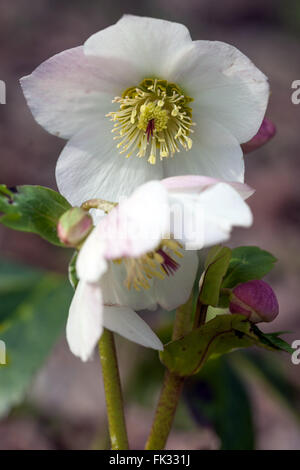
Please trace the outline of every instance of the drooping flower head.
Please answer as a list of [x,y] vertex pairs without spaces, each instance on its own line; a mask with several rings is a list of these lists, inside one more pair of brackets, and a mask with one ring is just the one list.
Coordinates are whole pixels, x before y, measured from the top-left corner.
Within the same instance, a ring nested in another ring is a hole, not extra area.
[[85,200],[99,196],[112,201],[119,201],[120,196],[129,196],[135,188],[147,181],[176,175],[199,174],[231,181],[243,181],[244,172],[243,157],[240,144],[248,141],[257,133],[265,113],[269,94],[267,79],[250,60],[233,46],[217,41],[192,41],[188,29],[182,25],[163,20],[126,15],[115,24],[91,36],[82,46],[67,50],[49,59],[21,81],[25,96],[36,120],[50,132],[69,140],[58,161],[56,172],[57,183],[61,193],[74,205],[79,205]]
[[85,360],[89,358],[104,326],[142,345],[158,349],[162,348],[161,343],[144,321],[135,312],[144,309],[155,309],[158,305],[167,310],[172,310],[185,303],[189,297],[196,275],[198,264],[197,253],[185,247],[196,249],[226,240],[230,235],[233,225],[249,226],[252,220],[251,211],[243,199],[253,193],[250,188],[240,183],[230,185],[208,177],[184,176],[149,182],[138,188],[129,198],[122,201],[105,216],[100,221],[84,243],[79,253],[76,266],[79,283],[71,305],[67,328],[67,337],[72,352]]

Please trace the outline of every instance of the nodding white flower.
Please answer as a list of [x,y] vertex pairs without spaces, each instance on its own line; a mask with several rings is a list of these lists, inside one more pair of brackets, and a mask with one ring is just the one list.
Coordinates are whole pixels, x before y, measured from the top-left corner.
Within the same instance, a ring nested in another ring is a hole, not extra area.
[[24,93],[35,119],[50,132],[69,140],[58,160],[56,174],[59,191],[75,206],[88,199],[100,196],[108,200],[119,201],[119,196],[129,196],[135,188],[147,181],[185,174],[199,174],[231,181],[243,181],[244,165],[240,144],[249,141],[257,132],[265,114],[269,93],[267,79],[246,56],[233,46],[217,41],[192,41],[188,29],[183,25],[163,20],[126,15],[115,24],[91,36],[82,46],[61,52],[40,65],[33,73],[21,80]]
[[[79,253],[76,266],[79,283],[71,304],[67,326],[67,338],[71,351],[83,360],[87,360],[91,355],[104,327],[116,332],[142,345],[156,349],[162,349],[161,342],[146,323],[135,312],[144,309],[155,309],[158,305],[167,310],[172,310],[186,302],[189,296],[195,279],[198,266],[197,252],[183,249],[186,244],[198,248],[223,241],[228,238],[233,225],[249,226],[252,220],[251,211],[243,199],[253,192],[248,186],[238,183],[231,185],[208,177],[184,176],[148,182],[136,189],[130,197],[122,201],[105,216],[100,221],[84,243]],[[177,211],[178,207],[182,207],[184,218],[184,224],[190,227],[195,224],[196,231],[183,232],[175,239],[174,228],[180,215]]]

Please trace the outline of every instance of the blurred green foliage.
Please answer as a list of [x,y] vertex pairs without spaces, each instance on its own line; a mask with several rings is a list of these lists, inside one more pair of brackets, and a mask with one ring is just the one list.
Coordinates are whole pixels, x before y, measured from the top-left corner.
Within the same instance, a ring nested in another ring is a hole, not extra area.
[[0,366],[0,415],[7,413],[11,407],[21,402],[34,376],[43,364],[65,326],[68,309],[72,294],[72,289],[66,279],[62,276],[37,270],[15,263],[0,260],[0,339],[6,343],[6,364]]
[[[62,276],[46,272],[8,261],[0,260],[0,339],[5,341],[7,349],[7,365],[0,365],[0,415],[5,415],[14,407],[22,402],[33,379],[44,363],[60,335],[64,332],[68,308],[73,292],[67,280]],[[244,379],[251,377],[255,380],[263,381],[280,401],[300,420],[299,389],[288,378],[282,366],[280,357],[251,350],[243,351],[239,351],[208,361],[201,372],[186,381],[183,398],[174,424],[178,428],[191,430],[196,426],[213,428],[220,439],[220,448],[225,449],[252,449],[255,445],[251,400]],[[165,368],[158,361],[156,351],[145,350],[128,382],[126,394],[129,399],[145,406],[153,408],[161,383]],[[169,324],[163,327],[161,337],[167,342],[170,337],[172,319],[168,316]]]

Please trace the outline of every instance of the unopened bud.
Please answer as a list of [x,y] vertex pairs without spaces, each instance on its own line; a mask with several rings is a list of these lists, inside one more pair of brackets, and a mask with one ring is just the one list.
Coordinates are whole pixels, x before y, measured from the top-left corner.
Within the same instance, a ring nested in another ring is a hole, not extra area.
[[275,293],[269,284],[261,280],[254,280],[239,285],[232,290],[229,309],[231,313],[244,315],[251,321],[255,323],[264,322],[270,322],[275,319],[279,312],[279,305]]
[[59,220],[58,226],[57,228],[58,236],[61,242],[68,246],[77,247],[87,236],[90,232],[93,226],[92,218],[89,213],[78,207],[74,207],[63,214]]
[[276,128],[274,124],[269,119],[265,118],[264,119],[260,128],[255,136],[249,141],[241,145],[242,149],[244,153],[249,153],[259,148],[265,144],[271,139],[273,138],[276,133]]

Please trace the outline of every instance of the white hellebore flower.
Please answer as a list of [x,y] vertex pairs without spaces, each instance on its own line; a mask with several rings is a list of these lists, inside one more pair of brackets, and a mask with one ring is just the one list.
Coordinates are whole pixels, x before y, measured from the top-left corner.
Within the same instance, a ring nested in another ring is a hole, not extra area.
[[[88,237],[79,253],[76,266],[79,283],[71,304],[67,326],[67,338],[71,351],[83,360],[87,360],[91,355],[104,327],[116,332],[125,337],[147,347],[162,349],[162,344],[146,323],[135,312],[144,309],[154,309],[159,305],[165,309],[172,310],[187,301],[195,279],[198,266],[197,252],[184,250],[184,245],[189,244],[194,248],[198,248],[223,241],[228,238],[233,225],[249,226],[252,221],[252,214],[243,199],[252,193],[250,188],[240,183],[230,185],[210,178],[193,176],[171,177],[162,181],[150,181],[136,189],[130,197],[122,201],[105,216],[100,221]],[[195,223],[196,231],[182,232],[176,240],[170,220],[174,220],[175,227],[178,217],[178,206],[182,208],[185,217],[184,224],[190,227]]]
[[205,175],[229,181],[244,181],[244,164],[240,144],[248,141],[257,133],[265,114],[269,93],[267,79],[246,56],[233,46],[217,41],[192,41],[188,29],[183,25],[163,20],[125,15],[115,24],[93,35],[81,46],[61,52],[43,63],[30,75],[22,78],[21,82],[26,99],[36,120],[51,133],[69,140],[62,152],[57,164],[56,175],[59,191],[74,205],[79,205],[84,201],[99,196],[112,201],[119,201],[120,196],[128,196],[138,186],[149,180],[159,180],[166,177],[188,174]]

